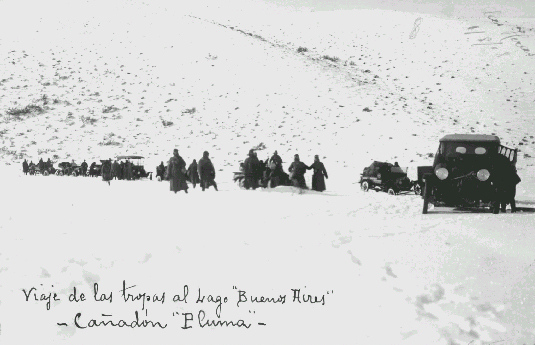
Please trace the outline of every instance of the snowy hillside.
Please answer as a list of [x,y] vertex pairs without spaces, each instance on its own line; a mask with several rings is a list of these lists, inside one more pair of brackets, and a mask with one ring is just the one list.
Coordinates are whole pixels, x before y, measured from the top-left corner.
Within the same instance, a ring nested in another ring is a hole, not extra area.
[[[282,344],[529,344],[535,342],[534,244],[535,212],[535,97],[532,91],[535,72],[535,22],[505,8],[499,13],[458,17],[374,9],[317,12],[252,1],[178,3],[115,1],[57,1],[48,2],[0,1],[0,115],[2,196],[0,203],[0,335],[1,344],[53,343],[80,344],[95,343]],[[452,133],[497,134],[504,145],[519,148],[518,214],[456,213],[438,209],[422,216],[422,199],[412,194],[393,196],[358,189],[359,173],[374,160],[399,162],[414,180],[417,166],[430,164],[441,136]],[[141,154],[149,171],[170,158],[175,147],[188,164],[208,150],[215,166],[220,191],[191,189],[189,195],[170,193],[167,181],[112,181],[111,187],[96,178],[22,175],[21,160],[96,161],[124,154]],[[301,192],[289,187],[245,192],[232,183],[232,174],[252,147],[261,147],[258,158],[265,159],[277,149],[287,169],[295,152],[309,165],[318,153],[329,173],[326,193]],[[86,326],[90,319],[135,321],[135,310],[141,319],[167,323],[166,329],[102,327],[82,330],[74,325],[77,312]],[[120,292],[124,279],[130,293],[166,294],[166,302],[123,301]],[[243,320],[252,327],[200,327],[199,309],[211,320]],[[217,302],[196,303],[200,289],[205,294],[228,296],[217,318]],[[275,297],[272,302],[237,304],[240,290],[250,296]],[[319,304],[294,300],[294,289],[317,297]],[[94,301],[95,282],[101,294],[113,291],[114,302]],[[68,302],[74,287],[86,294],[88,301]],[[190,288],[187,303],[172,300],[174,294],[183,294],[185,284]],[[184,329],[184,312],[193,314],[192,329]],[[46,308],[46,296],[52,292],[59,297]],[[273,302],[285,294],[285,304]]]

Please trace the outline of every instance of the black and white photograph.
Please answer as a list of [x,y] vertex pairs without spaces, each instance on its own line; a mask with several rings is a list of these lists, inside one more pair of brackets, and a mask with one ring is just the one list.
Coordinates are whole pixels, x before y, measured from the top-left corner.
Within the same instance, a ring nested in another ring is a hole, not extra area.
[[535,345],[535,0],[201,0],[0,0],[0,345],[39,344],[255,344],[458,345]]

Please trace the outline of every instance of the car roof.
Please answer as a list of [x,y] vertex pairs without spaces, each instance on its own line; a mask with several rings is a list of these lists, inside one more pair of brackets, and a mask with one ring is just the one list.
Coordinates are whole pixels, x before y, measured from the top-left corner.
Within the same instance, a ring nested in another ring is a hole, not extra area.
[[450,134],[441,138],[439,142],[451,142],[455,141],[468,142],[487,142],[500,143],[499,137],[492,135],[470,134]]
[[144,159],[144,157],[140,156],[132,155],[128,155],[130,156],[117,156],[117,160],[126,159]]

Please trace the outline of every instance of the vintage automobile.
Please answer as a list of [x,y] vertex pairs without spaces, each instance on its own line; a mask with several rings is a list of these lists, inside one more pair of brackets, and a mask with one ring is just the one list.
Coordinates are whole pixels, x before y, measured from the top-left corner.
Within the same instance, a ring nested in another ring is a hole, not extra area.
[[28,171],[29,175],[38,175],[47,176],[56,172],[56,170],[53,166],[49,166],[45,163],[40,169],[39,165],[34,163],[29,165]]
[[55,171],[55,175],[60,176],[67,176],[65,175],[77,176],[79,175],[81,171],[81,167],[76,165],[75,163],[69,162],[60,162],[62,163],[58,163],[58,167]]
[[56,169],[52,166],[47,166],[49,167],[44,167],[41,173],[42,173],[43,176],[54,175],[56,171]]
[[362,190],[366,192],[370,190],[381,191],[387,192],[390,195],[396,195],[402,192],[408,192],[413,190],[417,185],[407,177],[407,168],[401,168],[390,163],[375,161],[368,167],[364,168],[364,169],[359,182]]
[[38,169],[38,165],[34,163],[30,163],[29,166],[28,171],[29,175],[40,175],[41,173],[42,172]]
[[151,181],[152,179],[152,172],[146,172],[144,167],[143,162],[144,157],[135,155],[126,155],[124,156],[117,156],[117,160],[118,162],[124,160],[124,161],[128,160],[132,162],[133,163],[132,170],[133,179],[136,180],[143,178],[147,178],[148,177]]
[[101,172],[102,164],[98,164],[95,162],[93,162],[89,167],[86,173],[87,176],[92,177],[97,177],[101,176]]
[[512,149],[501,145],[500,140],[496,135],[460,134],[449,134],[440,139],[439,147],[432,166],[418,167],[418,179],[424,186],[423,195],[423,214],[427,214],[429,205],[467,208],[474,207],[489,207],[494,214],[499,213],[500,206],[496,181],[500,183],[498,177],[504,169],[513,169],[516,174],[517,149]]

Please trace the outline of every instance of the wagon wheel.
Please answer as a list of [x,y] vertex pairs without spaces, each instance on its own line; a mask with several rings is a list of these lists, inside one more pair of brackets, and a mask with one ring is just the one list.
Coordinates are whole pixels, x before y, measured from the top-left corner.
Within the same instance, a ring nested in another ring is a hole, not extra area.
[[397,194],[395,190],[392,188],[388,188],[388,192],[387,190],[388,195],[395,195]]
[[368,181],[364,181],[361,183],[361,187],[362,191],[366,192],[369,191],[369,185]]
[[419,183],[416,183],[414,186],[414,193],[417,195],[422,195],[422,189]]

